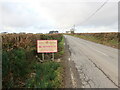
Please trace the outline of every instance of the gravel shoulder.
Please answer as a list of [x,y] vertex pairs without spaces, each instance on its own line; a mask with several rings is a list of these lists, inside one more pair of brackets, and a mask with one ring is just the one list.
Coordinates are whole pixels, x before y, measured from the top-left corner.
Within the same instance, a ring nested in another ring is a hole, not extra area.
[[75,68],[75,64],[71,59],[71,53],[69,49],[69,44],[68,46],[67,42],[65,38],[65,45],[64,43],[65,47],[64,45],[65,49],[65,53],[63,57],[64,62],[63,60],[64,72],[64,88],[81,88],[81,83],[83,82],[81,82],[79,77],[80,77],[78,73],[78,71],[76,67]]

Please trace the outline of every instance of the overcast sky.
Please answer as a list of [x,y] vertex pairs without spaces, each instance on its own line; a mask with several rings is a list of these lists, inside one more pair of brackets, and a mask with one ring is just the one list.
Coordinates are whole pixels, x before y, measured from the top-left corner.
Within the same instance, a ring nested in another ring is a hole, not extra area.
[[68,31],[74,24],[76,27],[76,31],[74,32],[117,32],[118,30],[118,1],[120,0],[108,0],[108,3],[103,6],[95,15],[88,20],[86,22],[86,19],[96,11],[106,0],[1,0],[0,3],[0,32],[10,32],[10,33],[14,32],[19,33],[19,32],[36,33],[47,33],[51,30],[57,30],[60,32],[65,32],[66,30]]

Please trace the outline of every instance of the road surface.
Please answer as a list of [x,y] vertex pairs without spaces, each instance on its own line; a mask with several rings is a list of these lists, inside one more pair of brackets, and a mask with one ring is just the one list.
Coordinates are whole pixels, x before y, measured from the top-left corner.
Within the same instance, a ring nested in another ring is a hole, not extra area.
[[[66,41],[65,45],[66,44],[69,46],[70,56],[68,59],[68,61],[73,61],[78,72],[80,80],[82,84],[81,85],[82,88],[117,88],[118,84],[118,49],[114,49],[114,48],[99,44],[85,40],[75,37],[67,35],[64,35]],[[71,78],[73,86],[77,88],[77,86],[75,84],[76,82],[74,78],[75,78],[74,74],[71,70]]]

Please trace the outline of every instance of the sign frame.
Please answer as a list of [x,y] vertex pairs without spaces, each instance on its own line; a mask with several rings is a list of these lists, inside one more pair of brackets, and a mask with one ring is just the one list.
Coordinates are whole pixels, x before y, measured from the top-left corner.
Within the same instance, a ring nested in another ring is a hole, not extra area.
[[[58,40],[37,40],[37,53],[54,53],[58,52]],[[45,52],[39,52],[38,50],[38,46],[39,48],[38,43],[40,41],[56,41],[57,42],[56,47],[56,52],[49,52],[51,51]]]

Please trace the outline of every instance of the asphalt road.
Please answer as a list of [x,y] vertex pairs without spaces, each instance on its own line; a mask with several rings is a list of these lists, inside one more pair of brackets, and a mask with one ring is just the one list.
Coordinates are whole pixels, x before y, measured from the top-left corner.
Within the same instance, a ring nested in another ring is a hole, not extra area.
[[[103,45],[92,42],[78,38],[72,36],[66,35],[64,35],[65,39],[66,39],[66,43],[69,47],[69,50],[71,54],[69,58],[69,61],[73,61],[78,72],[81,83],[82,81],[81,87],[84,88],[117,88],[118,84],[118,49],[117,49]],[[73,85],[74,87],[75,80],[71,80],[73,81]],[[70,75],[72,76],[71,79],[75,78],[74,77],[74,75]],[[73,74],[72,71],[71,73]]]

